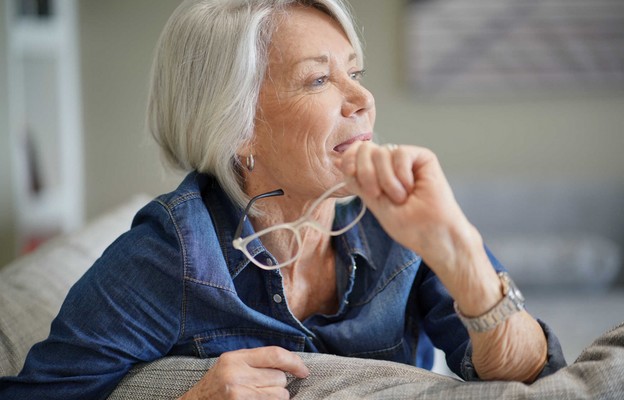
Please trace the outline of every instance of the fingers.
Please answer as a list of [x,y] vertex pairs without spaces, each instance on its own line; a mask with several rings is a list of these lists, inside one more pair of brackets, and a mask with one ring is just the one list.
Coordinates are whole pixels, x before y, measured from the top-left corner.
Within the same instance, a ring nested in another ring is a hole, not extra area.
[[375,169],[375,164],[372,159],[373,150],[373,146],[360,146],[359,149],[355,155],[355,160],[356,172],[354,176],[360,187],[364,189],[364,192],[373,197],[379,197],[382,192],[377,180],[377,175]]
[[414,179],[412,171],[412,157],[405,149],[397,146],[380,146],[370,143],[359,142],[351,146],[337,165],[346,176],[355,178],[360,194],[366,197],[377,198],[383,195],[387,196],[392,202],[399,204],[404,202],[413,185]]
[[387,195],[394,203],[402,203],[407,196],[407,191],[398,177],[395,170],[395,151],[387,148],[382,148],[381,151],[377,151],[372,158],[375,168],[378,181],[381,191]]
[[393,152],[393,161],[394,171],[397,178],[403,186],[407,192],[411,191],[414,184],[414,176],[412,166],[412,159],[407,152],[401,151]]
[[286,373],[280,370],[268,368],[257,368],[253,370],[253,379],[258,382],[255,386],[259,388],[282,387],[286,387],[288,381],[286,375]]
[[309,376],[309,371],[299,356],[292,352],[276,346],[267,346],[269,347],[264,347],[246,350],[240,350],[250,354],[247,364],[252,367],[257,368],[268,368],[289,373],[298,378],[304,378]]

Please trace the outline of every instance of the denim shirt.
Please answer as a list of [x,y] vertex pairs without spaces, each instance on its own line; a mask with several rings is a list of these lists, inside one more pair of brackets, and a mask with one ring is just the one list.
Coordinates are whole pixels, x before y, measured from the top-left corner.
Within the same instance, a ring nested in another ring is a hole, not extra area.
[[[300,322],[289,310],[280,271],[267,271],[256,267],[239,251],[232,247],[233,234],[242,213],[227,197],[213,177],[192,172],[174,192],[159,197],[145,206],[136,216],[130,230],[118,238],[72,288],[52,325],[49,337],[32,347],[19,377],[7,377],[0,379],[0,397],[4,399],[38,398],[63,399],[105,398],[136,363],[153,361],[168,355],[215,357],[227,351],[273,345],[297,352],[321,352],[345,356],[384,359],[431,369],[434,345],[444,351],[450,368],[465,379],[478,379],[471,366],[469,336],[454,312],[451,298],[442,284],[417,254],[396,243],[386,234],[372,214],[367,213],[355,227],[332,241],[336,256],[336,279],[339,302],[338,311],[332,315],[314,315]],[[566,364],[557,340],[543,324],[549,343],[549,362],[544,371],[550,373]],[[336,207],[335,227],[345,226],[355,217],[353,203]],[[257,258],[276,260],[256,238],[251,253]],[[254,231],[248,220],[243,230],[243,238]],[[503,267],[491,256],[495,270]]]

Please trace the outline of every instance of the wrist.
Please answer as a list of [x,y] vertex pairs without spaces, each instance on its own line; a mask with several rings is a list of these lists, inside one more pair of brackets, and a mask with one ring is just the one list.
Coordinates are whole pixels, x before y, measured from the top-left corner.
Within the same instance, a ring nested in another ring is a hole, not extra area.
[[468,224],[452,231],[453,254],[446,258],[447,262],[438,275],[464,315],[468,317],[474,317],[482,315],[492,308],[502,300],[503,296],[500,279],[493,267],[485,250],[482,237],[474,226]]
[[513,281],[506,272],[499,272],[498,275],[500,279],[503,299],[487,312],[476,317],[469,317],[463,314],[456,301],[454,305],[455,310],[459,318],[469,331],[482,333],[490,331],[516,313],[524,310],[524,297]]

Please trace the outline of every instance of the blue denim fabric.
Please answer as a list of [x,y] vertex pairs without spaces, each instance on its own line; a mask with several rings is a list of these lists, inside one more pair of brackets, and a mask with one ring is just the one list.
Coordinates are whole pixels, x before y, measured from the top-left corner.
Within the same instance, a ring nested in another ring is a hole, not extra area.
[[[148,362],[170,354],[211,357],[236,349],[275,345],[294,351],[323,352],[346,356],[385,359],[431,369],[433,345],[445,351],[450,369],[461,376],[469,341],[467,332],[454,313],[451,296],[419,256],[397,244],[386,234],[372,215],[368,212],[359,224],[332,242],[336,251],[339,310],[335,315],[315,315],[304,321],[297,320],[287,308],[281,272],[258,269],[243,254],[232,247],[232,237],[242,211],[233,205],[212,177],[191,172],[175,192],[161,196],[148,204],[136,215],[131,229],[114,242],[70,291],[57,318],[53,321],[49,337],[32,348],[19,377],[5,377],[0,380],[0,399],[44,398],[49,399],[105,399],[135,363]],[[354,205],[338,205],[334,224],[337,228],[354,218]],[[251,252],[256,258],[273,258],[257,239]],[[242,235],[252,234],[253,227],[247,221]],[[552,358],[555,369],[561,364],[557,356]],[[501,265],[492,257],[495,268],[502,271]]]

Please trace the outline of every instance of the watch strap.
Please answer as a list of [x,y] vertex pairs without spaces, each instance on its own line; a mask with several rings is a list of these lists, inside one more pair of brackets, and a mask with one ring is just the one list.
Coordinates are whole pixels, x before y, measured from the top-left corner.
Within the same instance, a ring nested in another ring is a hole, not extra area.
[[485,332],[494,328],[506,320],[514,314],[524,309],[524,298],[517,287],[506,272],[501,272],[497,274],[501,280],[503,297],[495,306],[482,315],[475,317],[467,317],[462,314],[456,302],[454,304],[455,310],[460,320],[468,330],[479,332]]

